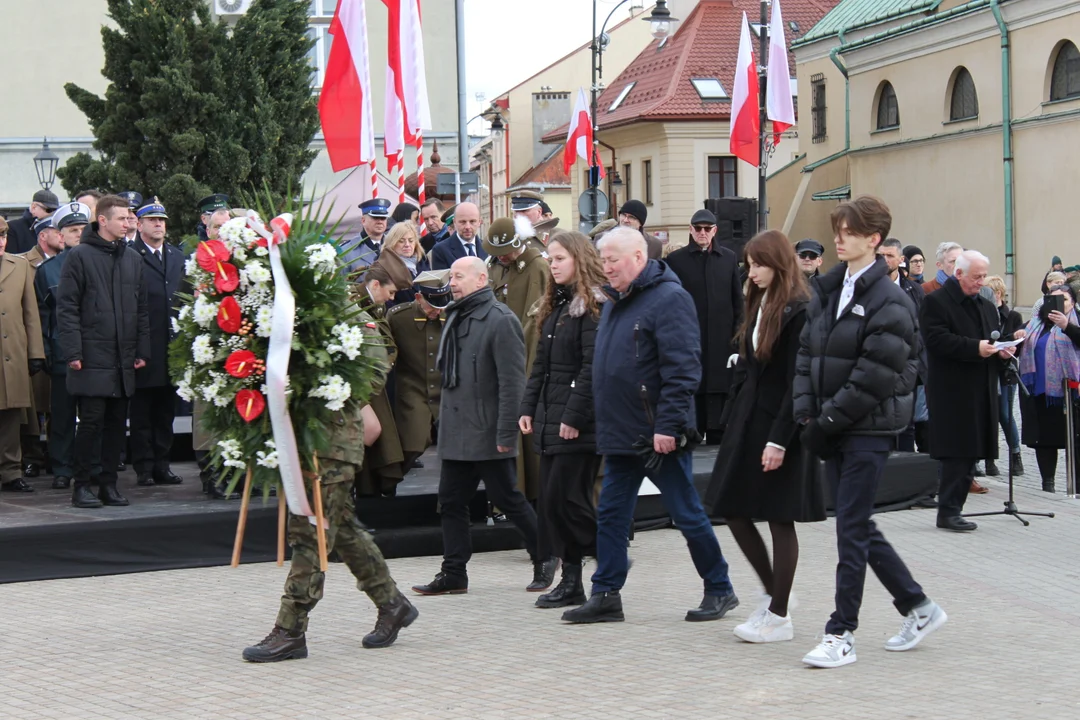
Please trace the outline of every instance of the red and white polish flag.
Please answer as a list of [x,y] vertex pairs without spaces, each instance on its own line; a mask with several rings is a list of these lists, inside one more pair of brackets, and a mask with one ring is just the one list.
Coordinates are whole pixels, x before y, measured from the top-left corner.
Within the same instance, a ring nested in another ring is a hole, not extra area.
[[790,86],[790,76],[784,26],[782,19],[779,0],[773,0],[771,14],[769,33],[769,53],[767,71],[766,105],[767,119],[773,122],[774,143],[778,143],[782,132],[796,125],[795,111]]
[[746,162],[756,167],[760,165],[760,104],[757,72],[754,60],[752,39],[748,21],[744,11],[732,96],[730,126],[730,152]]
[[[592,163],[593,137],[593,123],[590,115],[589,104],[584,89],[580,87],[570,121],[563,161],[564,172],[568,174],[578,158],[583,158],[591,167]],[[605,177],[605,172],[602,163],[597,163],[599,167],[600,177]]]
[[318,104],[322,130],[334,172],[368,163],[376,158],[372,105],[365,0],[339,0],[329,31],[335,40],[332,44]]

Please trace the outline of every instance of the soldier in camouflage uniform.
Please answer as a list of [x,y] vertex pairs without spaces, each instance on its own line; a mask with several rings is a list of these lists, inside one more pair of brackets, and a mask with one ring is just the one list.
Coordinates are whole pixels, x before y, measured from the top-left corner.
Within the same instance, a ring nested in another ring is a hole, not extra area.
[[[324,515],[329,526],[326,533],[327,553],[335,551],[357,579],[359,589],[366,593],[378,609],[378,617],[374,630],[362,639],[364,648],[386,648],[394,642],[401,628],[409,626],[418,617],[418,611],[399,591],[389,572],[384,557],[372,538],[361,526],[356,516],[351,490],[364,458],[364,431],[360,408],[339,416],[332,432],[328,449],[319,455]],[[323,596],[325,574],[320,571],[316,529],[306,516],[289,515],[288,538],[293,551],[290,569],[274,629],[262,642],[243,651],[244,660],[254,662],[273,662],[307,657],[306,634],[309,613]],[[376,346],[381,361],[377,385],[381,387],[389,368],[386,347]],[[361,316],[366,334],[380,338],[375,324],[367,314]]]

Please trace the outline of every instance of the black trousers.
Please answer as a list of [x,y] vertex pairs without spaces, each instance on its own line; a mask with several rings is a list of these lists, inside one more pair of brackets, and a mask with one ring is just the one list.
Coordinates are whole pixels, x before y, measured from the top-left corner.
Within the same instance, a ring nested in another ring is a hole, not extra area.
[[973,467],[978,460],[974,458],[945,458],[940,461],[940,475],[938,503],[938,518],[948,518],[957,516],[961,514],[969,492],[973,475]]
[[467,577],[466,566],[472,555],[470,503],[476,492],[480,481],[484,481],[489,499],[497,505],[517,527],[524,537],[527,550],[533,559],[537,559],[537,514],[516,486],[516,457],[479,461],[442,460],[439,493],[444,553],[442,571],[448,575],[460,578]]
[[130,401],[130,459],[137,474],[164,474],[170,470],[169,458],[173,440],[173,423],[175,415],[176,399],[175,387],[170,386],[138,388]]
[[826,626],[826,633],[840,635],[846,630],[854,632],[857,628],[868,564],[894,599],[894,606],[904,616],[927,598],[906,566],[871,518],[875,496],[888,456],[888,450],[848,449],[826,460],[826,473],[834,496],[838,554],[839,558],[836,575],[835,610]]
[[69,394],[66,387],[66,374],[53,374],[51,386],[51,416],[48,426],[48,447],[53,475],[58,476],[72,477],[74,473],[73,456],[76,422],[77,399]]
[[[540,512],[538,518],[542,534],[549,538],[551,554],[570,564],[580,564],[585,556],[596,556],[597,519],[593,498],[596,476],[602,457],[592,453],[541,454],[540,463]],[[541,546],[541,558],[545,549]]]
[[103,486],[115,486],[117,482],[117,469],[125,441],[128,398],[86,397],[77,397],[79,422],[75,435],[74,448],[74,483],[75,487],[89,485],[93,467],[97,460],[99,447],[101,467],[99,483]]

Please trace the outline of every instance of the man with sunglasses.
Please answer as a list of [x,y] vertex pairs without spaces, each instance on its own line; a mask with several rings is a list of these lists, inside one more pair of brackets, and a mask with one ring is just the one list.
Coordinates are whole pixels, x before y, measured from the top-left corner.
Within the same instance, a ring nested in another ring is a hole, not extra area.
[[709,443],[719,442],[720,418],[730,385],[731,373],[727,361],[732,352],[732,339],[741,322],[743,310],[742,281],[735,252],[722,246],[717,235],[717,221],[712,212],[701,208],[693,215],[690,226],[691,236],[688,245],[671,253],[666,261],[694,301],[700,330],[702,380],[695,396],[697,427]]
[[818,276],[821,273],[819,269],[823,262],[823,255],[824,249],[821,243],[809,238],[800,241],[796,244],[795,249],[800,267],[808,280]]

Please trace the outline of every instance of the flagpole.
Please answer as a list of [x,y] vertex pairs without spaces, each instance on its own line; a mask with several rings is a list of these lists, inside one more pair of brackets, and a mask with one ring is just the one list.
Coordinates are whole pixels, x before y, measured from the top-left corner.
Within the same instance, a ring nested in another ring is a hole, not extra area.
[[598,84],[597,69],[598,56],[601,51],[599,46],[600,40],[597,35],[597,1],[593,0],[592,35],[593,40],[592,50],[590,122],[592,126],[590,135],[594,139],[589,151],[589,179],[590,197],[591,223],[595,224],[599,222],[598,213],[598,200],[596,190],[598,177],[594,175],[593,168],[596,163],[597,153],[597,116]]
[[768,218],[767,187],[767,143],[768,133],[767,106],[767,75],[769,42],[768,33],[769,24],[768,13],[769,0],[760,0],[760,28],[759,32],[760,48],[758,73],[759,93],[759,149],[758,182],[758,233],[767,230]]

